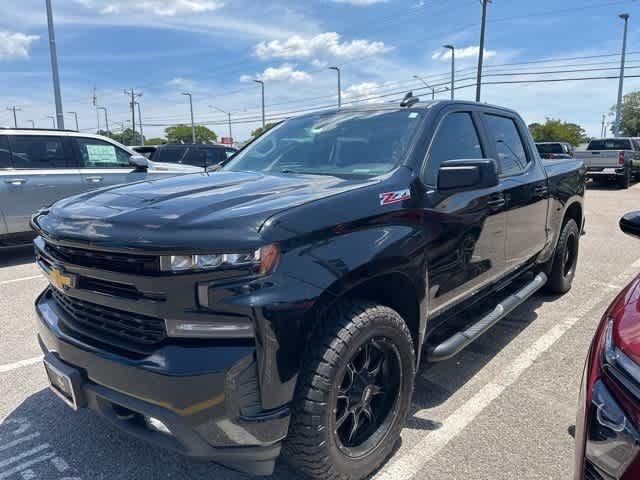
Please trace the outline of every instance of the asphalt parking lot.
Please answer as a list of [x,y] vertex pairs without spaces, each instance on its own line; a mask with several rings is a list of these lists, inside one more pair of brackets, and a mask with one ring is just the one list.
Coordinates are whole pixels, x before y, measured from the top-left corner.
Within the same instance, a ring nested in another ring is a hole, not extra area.
[[[586,352],[599,317],[615,295],[640,269],[640,241],[623,235],[617,227],[619,216],[640,206],[640,183],[625,191],[609,188],[590,188],[586,198],[587,234],[582,239],[578,271],[572,292],[560,298],[538,294],[460,355],[446,362],[420,368],[412,412],[394,456],[375,477],[382,479],[571,479],[573,468],[573,430],[577,394]],[[0,480],[7,479],[155,479],[159,478],[240,479],[247,477],[212,464],[190,460],[152,447],[118,432],[88,411],[73,412],[48,391],[35,334],[32,302],[46,284],[33,262],[30,249],[17,249],[0,253]],[[274,479],[297,478],[285,465],[278,465]]]

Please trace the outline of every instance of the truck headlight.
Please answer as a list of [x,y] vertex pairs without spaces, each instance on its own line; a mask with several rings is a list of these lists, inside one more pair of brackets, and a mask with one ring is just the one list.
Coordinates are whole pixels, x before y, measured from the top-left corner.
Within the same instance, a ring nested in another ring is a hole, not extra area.
[[279,248],[275,245],[268,245],[252,252],[181,255],[160,256],[161,271],[182,272],[194,270],[209,270],[221,268],[246,267],[254,267],[256,272],[266,274],[271,273],[277,265],[280,255]]

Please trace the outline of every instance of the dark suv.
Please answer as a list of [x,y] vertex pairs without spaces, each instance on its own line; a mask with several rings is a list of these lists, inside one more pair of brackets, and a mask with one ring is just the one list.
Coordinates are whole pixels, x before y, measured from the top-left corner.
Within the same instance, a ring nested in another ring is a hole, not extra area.
[[401,106],[382,106],[315,113],[286,121],[248,145],[215,174],[205,173],[103,190],[66,199],[34,216],[37,261],[52,283],[36,301],[40,340],[53,390],[74,408],[89,407],[124,429],[151,442],[193,456],[208,458],[247,472],[270,475],[282,448],[288,462],[315,479],[363,479],[390,456],[408,415],[418,364],[451,358],[542,287],[561,294],[570,290],[577,266],[579,240],[583,224],[584,166],[576,160],[541,163],[526,125],[514,111],[475,103],[445,101],[414,105],[411,99]]
[[192,165],[205,168],[214,166],[226,161],[231,156],[237,151],[234,148],[222,145],[204,144],[168,144],[158,146],[150,158],[155,162]]

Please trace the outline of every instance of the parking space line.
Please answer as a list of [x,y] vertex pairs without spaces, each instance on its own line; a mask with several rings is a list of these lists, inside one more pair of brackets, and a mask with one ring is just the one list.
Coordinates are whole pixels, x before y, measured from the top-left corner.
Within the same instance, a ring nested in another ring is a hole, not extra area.
[[30,359],[23,360],[16,362],[8,364],[0,365],[0,373],[3,373],[15,370],[23,367],[28,366],[39,363],[43,357],[41,354],[40,356],[30,358]]
[[15,440],[2,445],[0,445],[0,451],[6,450],[15,446],[21,443],[23,443],[31,440],[39,436],[41,434],[38,432],[36,432],[29,435],[19,438]]
[[49,448],[51,446],[46,443],[37,446],[27,451],[26,451],[2,461],[0,461],[0,468],[4,467],[17,462],[25,458],[40,452]]
[[[591,297],[574,312],[576,316],[568,318],[545,332],[522,353],[505,369],[442,422],[442,427],[428,434],[405,453],[401,453],[396,460],[392,461],[375,476],[375,480],[409,480],[416,476],[425,465],[442,450],[495,400],[527,370],[531,367],[538,358],[550,348],[569,330],[587,315],[590,311],[607,298],[615,289],[612,285],[623,283],[636,272],[640,265],[640,257],[630,267],[615,278],[609,287],[605,287],[600,295]],[[422,410],[415,413],[418,418],[427,418],[428,410]]]
[[0,281],[0,286],[10,284],[31,280],[37,279],[41,279],[45,280],[44,276],[42,275],[33,275],[35,276],[30,276],[9,280]]
[[44,462],[56,456],[55,452],[51,452],[40,456],[18,465],[6,471],[0,472],[0,480],[4,479],[11,476],[16,473],[26,470],[30,467],[38,463]]

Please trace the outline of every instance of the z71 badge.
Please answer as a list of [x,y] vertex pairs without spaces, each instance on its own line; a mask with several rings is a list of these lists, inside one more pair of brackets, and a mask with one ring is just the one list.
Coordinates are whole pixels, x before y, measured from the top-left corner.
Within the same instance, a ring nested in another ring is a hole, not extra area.
[[380,201],[380,205],[383,206],[392,204],[406,200],[409,200],[411,197],[410,190],[408,189],[392,192],[387,192],[379,194]]

